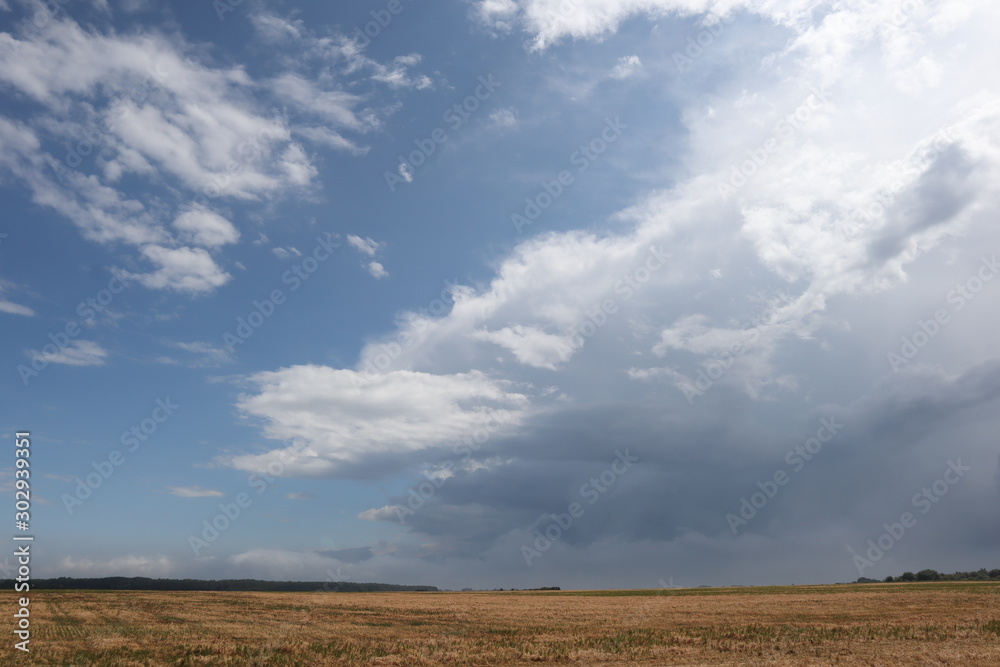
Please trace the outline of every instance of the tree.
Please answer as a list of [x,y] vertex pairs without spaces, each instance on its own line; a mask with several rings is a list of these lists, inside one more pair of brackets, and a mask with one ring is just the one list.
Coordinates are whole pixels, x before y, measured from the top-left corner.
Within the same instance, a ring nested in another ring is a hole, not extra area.
[[989,574],[990,578],[1000,578],[1000,569],[994,569],[989,571]]
[[936,581],[940,579],[940,574],[936,570],[930,569],[925,569],[917,572],[916,579],[919,581]]
[[906,571],[899,577],[900,581],[906,581],[908,582],[917,580],[913,572]]
[[891,576],[887,576],[884,581],[887,583],[891,583],[894,582],[894,578]]

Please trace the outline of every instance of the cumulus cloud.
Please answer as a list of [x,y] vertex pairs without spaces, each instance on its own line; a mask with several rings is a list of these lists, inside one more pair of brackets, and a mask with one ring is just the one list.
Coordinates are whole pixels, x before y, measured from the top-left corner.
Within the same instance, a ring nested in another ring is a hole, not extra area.
[[[383,249],[385,244],[377,242],[372,239],[367,237],[363,238],[352,234],[347,236],[348,244],[363,255],[372,258]],[[375,261],[370,261],[365,265],[370,275],[377,279],[388,278],[390,274],[381,262]]]
[[231,275],[219,268],[209,253],[202,248],[167,248],[155,245],[143,247],[142,253],[148,260],[159,268],[150,273],[140,274],[122,271],[125,276],[136,280],[148,288],[163,289],[194,294],[203,294],[211,291],[231,280]]
[[478,372],[446,375],[401,371],[376,374],[319,366],[295,366],[276,371],[257,374],[248,379],[255,392],[242,395],[237,405],[243,414],[259,422],[267,438],[288,443],[286,447],[261,454],[243,454],[231,458],[227,463],[245,471],[263,469],[271,462],[279,462],[288,475],[331,475],[375,460],[387,461],[394,457],[433,448],[451,448],[494,419],[512,427],[520,421],[529,398]]
[[[656,555],[684,553],[688,574],[720,583],[784,578],[806,551],[844,578],[857,578],[844,544],[862,545],[952,456],[956,432],[975,467],[968,494],[933,521],[964,522],[945,531],[966,553],[987,554],[975,541],[976,507],[995,497],[996,456],[988,435],[996,426],[996,366],[981,357],[988,344],[971,331],[990,315],[965,306],[963,325],[954,327],[902,375],[892,372],[884,356],[973,274],[981,264],[982,249],[995,247],[1000,103],[949,46],[955,38],[977,44],[979,68],[999,54],[983,25],[996,25],[998,11],[984,3],[893,6],[851,1],[819,11],[814,3],[581,2],[575,12],[560,14],[550,0],[478,4],[479,15],[496,30],[524,29],[539,50],[564,39],[608,38],[630,17],[682,16],[698,29],[708,12],[765,16],[781,34],[779,50],[748,66],[711,64],[734,76],[709,91],[676,90],[686,144],[676,183],[643,196],[600,231],[545,233],[518,243],[484,284],[455,288],[453,309],[439,317],[404,312],[394,334],[364,347],[358,368],[383,360],[396,372],[452,375],[489,367],[492,376],[555,386],[545,409],[535,408],[513,436],[485,444],[476,459],[496,458],[502,465],[458,468],[405,524],[418,547],[407,553],[427,564],[444,556],[509,565],[543,513],[564,511],[582,484],[609,465],[616,447],[628,445],[642,461],[544,556],[549,575],[602,560],[644,561],[646,573],[657,570]],[[786,495],[737,536],[724,517],[818,430],[822,418],[846,425]],[[402,493],[358,514],[361,520],[397,522],[409,499]],[[944,554],[929,531],[889,571],[898,571],[929,553]],[[451,453],[429,449],[411,463],[431,469],[448,461]],[[657,63],[643,55],[619,64],[651,71]],[[407,341],[390,360],[385,353],[395,339]],[[686,396],[701,372],[709,383]],[[900,497],[887,498],[888,479]]]
[[363,254],[373,257],[382,245],[378,243],[370,238],[363,238],[352,234],[347,237],[348,244]]
[[[599,237],[591,233],[572,232],[525,241],[503,261],[489,286],[478,292],[467,287],[455,290],[453,309],[441,318],[413,312],[402,317],[400,335],[414,342],[393,359],[394,368],[420,370],[446,368],[461,364],[479,368],[495,356],[495,344],[509,350],[520,363],[540,368],[555,368],[580,351],[599,325],[610,318],[601,314],[606,306],[616,311],[627,306],[652,284],[665,285],[680,280],[676,270],[667,265],[667,252],[648,243],[645,234],[617,237]],[[362,366],[379,353],[379,344],[372,343],[362,353]],[[610,317],[620,327],[623,318]],[[643,283],[635,282],[637,272]]]
[[[216,249],[239,241],[239,231],[209,203],[272,201],[314,187],[318,171],[303,141],[360,155],[367,150],[347,135],[367,133],[379,127],[379,113],[365,106],[366,93],[348,92],[342,82],[363,80],[382,87],[423,89],[431,85],[430,78],[409,73],[421,60],[413,53],[383,64],[367,57],[348,38],[315,37],[300,24],[267,14],[252,17],[259,34],[268,42],[294,42],[306,55],[284,60],[285,69],[266,80],[254,80],[241,66],[217,66],[180,38],[147,29],[121,33],[98,27],[87,29],[64,15],[56,16],[28,36],[3,35],[7,43],[0,56],[0,87],[39,106],[28,123],[0,117],[0,167],[25,184],[36,204],[52,208],[73,222],[87,239],[103,244],[126,243],[162,268],[140,278],[144,287],[202,294],[225,284],[227,277],[204,252],[184,245]],[[189,202],[172,211],[159,200],[163,186],[179,193]],[[312,75],[315,59],[336,65],[338,81]],[[292,106],[295,123],[276,108]],[[25,313],[11,303],[5,312]],[[50,146],[70,146],[67,152]]]
[[376,261],[373,261],[368,264],[369,273],[376,279],[380,279],[389,277],[389,273],[382,264]]
[[182,241],[208,247],[216,247],[237,242],[240,237],[238,230],[225,218],[213,212],[200,208],[194,208],[183,213],[174,220],[173,225],[180,233]]
[[500,32],[508,32],[513,29],[518,10],[518,4],[513,0],[480,0],[475,6],[475,12],[479,21],[493,29]]
[[280,259],[289,259],[293,257],[299,257],[302,253],[296,248],[290,245],[288,248],[282,247],[273,247],[271,250],[274,255]]
[[[858,577],[844,545],[861,546],[959,455],[973,471],[883,563],[879,576],[938,562],[994,557],[998,540],[982,527],[996,525],[998,374],[990,297],[985,292],[956,310],[948,295],[976,275],[986,249],[997,247],[1000,101],[981,79],[1000,55],[993,33],[998,9],[987,3],[911,3],[908,10],[858,0],[826,5],[796,0],[766,3],[663,0],[581,1],[573,13],[559,13],[556,0],[489,1],[474,6],[494,32],[523,30],[536,50],[567,40],[611,39],[627,19],[680,20],[697,30],[709,11],[730,13],[750,48],[744,60],[705,57],[700,87],[678,81],[669,56],[644,50],[618,64],[661,79],[680,130],[661,150],[676,160],[658,190],[643,194],[611,219],[577,230],[524,235],[482,283],[455,287],[447,313],[403,312],[394,330],[366,344],[353,371],[312,364],[251,375],[236,407],[272,444],[226,457],[222,462],[243,470],[279,469],[285,476],[337,476],[373,479],[409,474],[417,484],[442,482],[389,543],[372,544],[352,575],[412,581],[426,576],[510,586],[509,581],[587,585],[595,570],[610,572],[603,585],[651,587],[662,576],[689,585],[815,578],[818,568],[839,580]],[[563,511],[626,450],[637,459],[535,565],[527,569],[520,552],[543,516]],[[309,578],[344,561],[323,552],[249,551],[220,563],[257,576]],[[140,246],[212,257],[202,248],[178,248],[128,199],[94,187],[79,210],[134,211],[113,233]],[[735,532],[726,517],[780,468],[794,480],[747,525]],[[944,307],[954,320],[897,373],[885,357]],[[33,128],[7,122],[0,134],[15,149],[0,155],[14,169],[32,165]],[[355,100],[308,91],[297,103],[348,131],[351,117],[335,113]],[[374,501],[358,518],[396,523],[411,497],[404,489]],[[797,470],[789,457],[816,435],[824,419],[843,426]],[[375,72],[349,44],[308,39],[310,49]],[[348,240],[371,269],[378,250],[376,241],[358,235]],[[271,41],[294,39],[302,24],[261,27]],[[222,270],[206,264],[163,281],[163,287]],[[308,168],[292,154],[287,183],[307,182]],[[271,80],[294,95],[309,77]],[[603,58],[594,71],[606,79],[609,65]],[[419,67],[417,59],[404,57],[396,66]]]
[[476,333],[477,338],[494,343],[511,351],[519,362],[531,366],[553,370],[560,364],[568,359],[577,347],[576,342],[572,336],[562,336],[551,334],[530,326],[516,325],[512,327],[505,327],[496,331],[481,331]]

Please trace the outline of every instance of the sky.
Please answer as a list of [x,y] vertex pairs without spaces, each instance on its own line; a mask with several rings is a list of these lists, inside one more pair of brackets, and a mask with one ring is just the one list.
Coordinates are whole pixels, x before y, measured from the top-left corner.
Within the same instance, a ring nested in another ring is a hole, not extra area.
[[180,4],[133,0],[0,0],[0,300],[2,388],[0,486],[13,497],[15,432],[30,431],[34,576],[132,576],[378,582],[478,588],[640,588],[841,582],[931,568],[947,571],[1000,567],[1000,349],[997,342],[1000,165],[999,6],[987,0],[767,0],[382,0],[348,3],[235,0]]

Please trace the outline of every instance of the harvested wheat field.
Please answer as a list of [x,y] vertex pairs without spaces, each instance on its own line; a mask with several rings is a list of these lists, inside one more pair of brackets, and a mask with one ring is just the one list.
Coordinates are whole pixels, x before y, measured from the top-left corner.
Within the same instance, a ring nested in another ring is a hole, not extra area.
[[65,665],[499,665],[550,663],[589,665],[1000,665],[1000,583],[937,583],[701,589],[646,591],[434,593],[242,593],[42,591],[34,592],[31,656],[7,649],[4,664]]

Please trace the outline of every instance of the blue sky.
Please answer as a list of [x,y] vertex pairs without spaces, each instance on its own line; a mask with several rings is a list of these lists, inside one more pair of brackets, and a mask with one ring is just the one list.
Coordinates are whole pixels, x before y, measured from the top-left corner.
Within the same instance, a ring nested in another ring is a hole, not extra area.
[[[898,3],[710,0],[472,0],[354,4],[253,2],[178,7],[139,0],[0,1],[0,317],[4,321],[2,435],[32,431],[38,574],[381,581],[458,587],[641,587],[844,581],[930,567],[945,570],[996,567],[1000,457],[995,440],[1000,374],[996,336],[1000,96],[989,73],[997,61],[998,8],[982,0]],[[13,486],[13,458],[0,469],[5,487]]]

